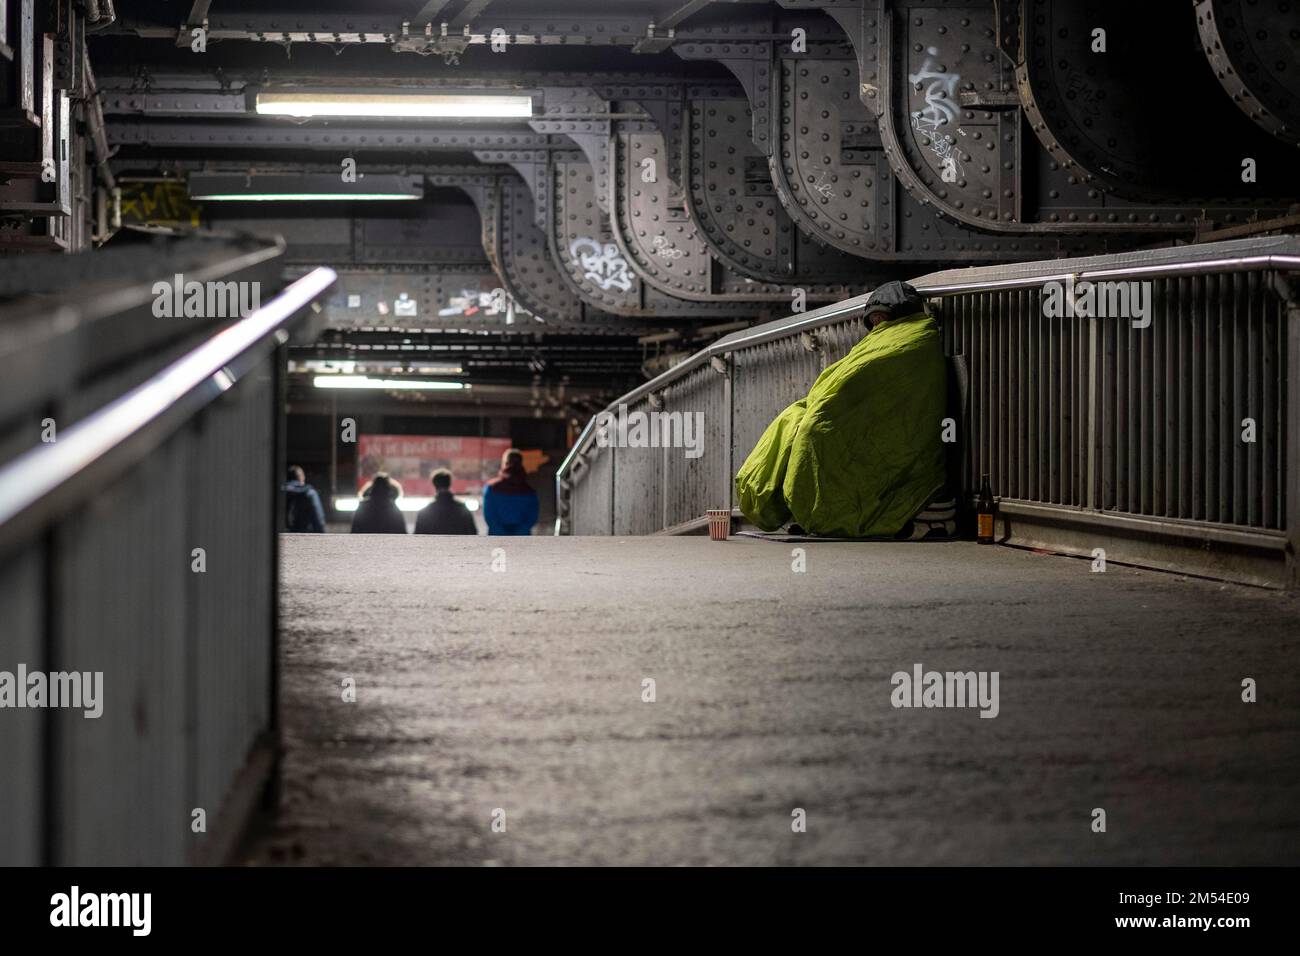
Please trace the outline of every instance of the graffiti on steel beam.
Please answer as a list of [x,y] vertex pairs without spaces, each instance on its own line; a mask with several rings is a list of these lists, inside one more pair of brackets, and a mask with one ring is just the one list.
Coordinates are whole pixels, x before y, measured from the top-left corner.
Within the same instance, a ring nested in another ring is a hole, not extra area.
[[573,262],[581,268],[584,277],[604,290],[616,289],[626,292],[631,290],[633,280],[628,263],[614,243],[602,243],[590,237],[580,237],[570,244],[569,253]]
[[935,60],[940,55],[937,47],[931,46],[926,49],[927,56],[918,72],[909,74],[909,81],[919,90],[923,90],[925,108],[911,112],[913,129],[920,134],[938,160],[946,175],[951,173],[958,177],[965,176],[961,150],[957,148],[954,136],[940,128],[952,124],[959,135],[965,135],[959,123],[960,113],[956,103],[960,74],[947,71],[942,63]]

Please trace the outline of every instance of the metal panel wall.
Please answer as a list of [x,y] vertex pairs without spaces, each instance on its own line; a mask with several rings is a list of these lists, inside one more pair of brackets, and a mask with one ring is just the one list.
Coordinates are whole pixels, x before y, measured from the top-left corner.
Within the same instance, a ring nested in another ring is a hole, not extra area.
[[[44,816],[41,805],[43,768],[42,753],[46,712],[38,709],[6,709],[0,712],[0,817],[0,865],[34,865],[41,862]],[[45,607],[45,544],[43,540],[23,554],[0,564],[0,605],[5,619],[0,631],[0,669],[15,673],[20,663],[30,670],[48,670],[44,657]]]
[[[665,454],[663,449],[643,447],[613,447],[615,476],[613,515],[613,535],[635,535],[650,534],[663,528],[663,504],[665,492],[664,469]],[[655,410],[644,399],[628,405],[628,415],[638,412],[647,413]]]
[[208,408],[190,429],[204,452],[191,461],[193,497],[202,504],[189,510],[190,547],[204,547],[207,559],[206,572],[189,576],[191,629],[195,640],[191,679],[194,687],[191,718],[195,729],[195,806],[206,808],[210,819],[225,802],[229,791],[258,739],[270,725],[271,626],[273,590],[266,585],[271,573],[265,529],[276,527],[269,490],[276,486],[273,411],[276,403],[270,368],[249,375],[239,388]]
[[[681,380],[665,389],[663,413],[680,413],[680,427],[691,429],[689,436],[700,451],[699,457],[688,457],[688,448],[675,447],[664,449],[665,485],[665,509],[661,526],[670,527],[698,518],[711,508],[730,508],[729,478],[725,459],[726,411],[724,407],[725,380],[720,372],[707,364],[690,372]],[[678,420],[673,418],[671,427],[678,428]]]
[[185,615],[189,552],[185,531],[185,465],[194,449],[184,437],[157,450],[149,462],[102,491],[98,499],[61,523],[57,530],[56,619],[51,669],[103,673],[103,715],[87,720],[79,710],[53,711],[54,792],[46,798],[54,810],[53,863],[84,865],[161,865],[185,863],[189,825],[187,686],[187,651],[194,641]]
[[576,535],[612,535],[612,501],[614,473],[614,452],[607,448],[597,448],[593,446],[585,455],[587,466],[580,471],[575,472],[572,478],[572,491],[568,497],[569,517],[572,533]]
[[[276,587],[271,562],[277,409],[273,370],[264,362],[148,457],[0,568],[0,602],[6,613],[0,668],[103,673],[101,717],[87,719],[81,710],[5,710],[0,742],[0,864],[180,865],[204,858],[208,842],[226,844],[234,834],[219,831],[232,786],[271,724],[272,608]],[[201,807],[206,813],[207,833],[193,832],[192,811]],[[47,542],[52,542],[54,578],[46,588]],[[204,548],[205,572],[193,571],[194,548]]]

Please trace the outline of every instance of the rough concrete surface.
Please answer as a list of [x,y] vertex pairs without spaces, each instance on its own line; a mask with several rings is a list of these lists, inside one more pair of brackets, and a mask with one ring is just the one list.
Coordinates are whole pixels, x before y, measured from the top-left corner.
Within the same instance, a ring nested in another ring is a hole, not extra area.
[[[792,572],[792,546],[738,538],[719,544],[704,538],[463,538],[285,535],[282,542],[284,786],[281,813],[245,850],[248,863],[347,864],[1295,864],[1300,852],[1300,596],[1117,567],[1093,574],[1087,561],[977,544],[810,544],[805,573]],[[983,720],[975,709],[895,709],[890,676],[919,662],[929,671],[998,671],[1000,714]],[[1258,680],[1258,703],[1242,703],[1241,681]],[[807,832],[792,833],[793,809],[806,810]],[[1093,808],[1106,810],[1106,833],[1092,832]],[[342,701],[341,681],[356,680],[356,703]],[[656,681],[656,701],[642,702],[643,678]],[[505,833],[491,829],[497,808],[505,810]],[[494,548],[503,548],[504,571],[492,571]]]

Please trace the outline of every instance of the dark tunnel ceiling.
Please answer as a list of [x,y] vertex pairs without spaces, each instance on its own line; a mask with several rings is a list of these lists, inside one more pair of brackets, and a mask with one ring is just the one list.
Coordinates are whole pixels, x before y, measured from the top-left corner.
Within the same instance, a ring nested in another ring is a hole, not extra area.
[[[197,171],[318,173],[353,155],[363,170],[425,177],[425,201],[406,203],[215,204],[204,209],[206,220],[291,234],[290,258],[332,263],[363,302],[381,301],[403,282],[419,285],[421,327],[439,298],[472,284],[501,285],[545,335],[599,335],[624,354],[609,371],[627,375],[637,335],[751,323],[788,312],[796,289],[814,305],[946,266],[1035,259],[1168,244],[1287,215],[1300,193],[1293,181],[1298,124],[1294,110],[1248,114],[1222,67],[1274,71],[1279,55],[1300,63],[1300,12],[1276,24],[1255,9],[1208,25],[1183,1],[1069,3],[1064,0],[946,3],[940,0],[530,2],[526,0],[282,4],[217,0],[205,7],[214,37],[201,55],[182,45],[190,5],[156,2],[120,3],[118,24],[89,38],[117,170],[126,179],[184,178]],[[248,114],[246,92],[288,86],[454,89],[484,84],[533,91],[545,112],[531,121],[288,121]],[[1157,95],[1151,83],[1150,38],[1162,36],[1162,61],[1189,95]],[[344,316],[317,350],[342,355],[364,333]],[[1086,48],[1092,24],[1105,24],[1112,40],[1104,70]],[[496,53],[481,40],[498,24],[529,38]],[[400,46],[422,42],[418,10],[438,8],[422,56]],[[1243,187],[1237,170],[1243,151],[1258,159],[1260,180]],[[1251,30],[1259,62],[1243,62],[1234,31]],[[459,50],[439,39],[443,22],[452,41],[469,29],[479,40]],[[648,155],[664,163],[657,182],[639,178]],[[791,51],[795,27],[807,31],[807,50]],[[1216,13],[1235,0],[1211,0]]]

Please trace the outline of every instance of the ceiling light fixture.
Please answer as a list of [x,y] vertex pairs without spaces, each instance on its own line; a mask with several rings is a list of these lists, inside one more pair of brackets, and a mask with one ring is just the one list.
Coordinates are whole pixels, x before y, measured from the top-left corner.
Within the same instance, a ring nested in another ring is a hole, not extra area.
[[386,174],[358,176],[356,182],[346,182],[337,174],[306,173],[302,174],[257,173],[196,173],[189,176],[190,198],[199,201],[342,201],[373,200],[386,201],[423,199],[423,177]]
[[528,95],[474,94],[283,92],[260,92],[255,95],[255,109],[258,114],[298,117],[445,118],[495,119],[528,118],[533,115],[533,98]]
[[462,390],[470,387],[468,383],[430,380],[408,379],[384,379],[358,375],[319,375],[314,377],[313,384],[316,388],[351,389],[416,390]]

